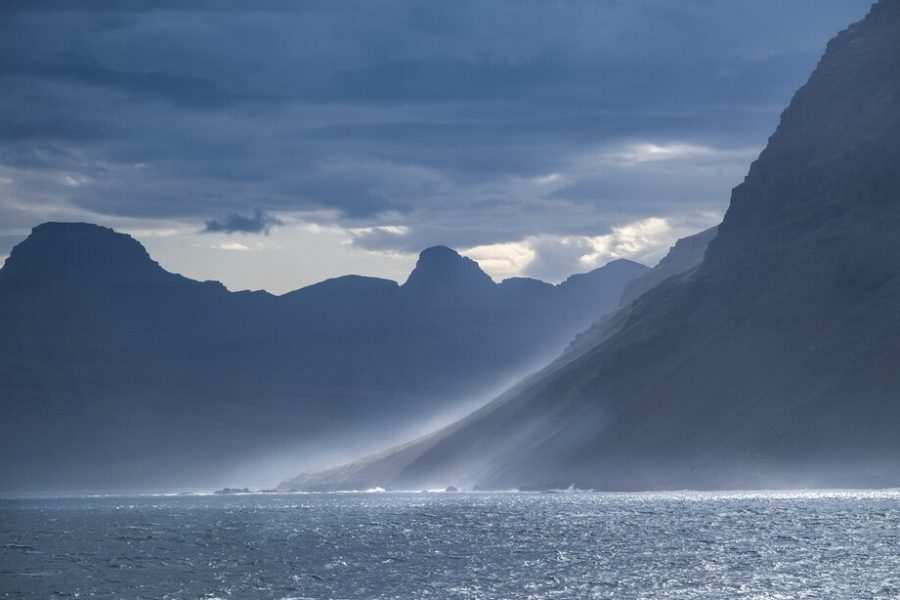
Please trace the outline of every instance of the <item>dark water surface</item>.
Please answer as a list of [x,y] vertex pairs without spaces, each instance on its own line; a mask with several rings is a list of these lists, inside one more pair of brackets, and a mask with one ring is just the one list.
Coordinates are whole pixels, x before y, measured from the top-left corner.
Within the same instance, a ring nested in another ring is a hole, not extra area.
[[900,598],[900,492],[843,492],[839,493],[710,494],[696,493],[648,494],[388,493],[163,497],[126,497],[0,500],[0,598],[233,598],[237,599],[344,598]]

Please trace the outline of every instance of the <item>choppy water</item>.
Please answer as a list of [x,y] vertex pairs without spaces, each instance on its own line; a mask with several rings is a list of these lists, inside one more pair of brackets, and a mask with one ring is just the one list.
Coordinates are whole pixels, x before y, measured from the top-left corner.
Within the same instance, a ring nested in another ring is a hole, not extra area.
[[105,598],[233,598],[238,599],[343,598],[900,598],[900,492],[809,494],[452,494],[339,494],[267,496],[96,498],[0,501],[0,598],[100,597]]

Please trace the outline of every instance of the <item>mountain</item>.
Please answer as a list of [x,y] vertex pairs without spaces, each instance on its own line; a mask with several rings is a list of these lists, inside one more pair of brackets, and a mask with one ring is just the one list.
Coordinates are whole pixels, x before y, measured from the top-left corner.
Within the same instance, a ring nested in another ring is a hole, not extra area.
[[220,485],[233,465],[299,446],[303,451],[320,442],[346,446],[340,439],[383,438],[389,426],[396,431],[445,414],[459,403],[475,401],[564,347],[570,337],[613,308],[627,283],[648,270],[635,262],[617,261],[558,285],[495,283],[471,260],[444,246],[425,249],[405,284],[354,275],[332,279],[279,296],[261,292],[230,292],[218,282],[199,282],[166,271],[130,236],[85,223],[44,223],[15,247],[0,272],[0,489],[171,487],[183,485]]
[[349,488],[379,486],[416,489],[450,485],[459,487],[639,489],[900,486],[900,194],[900,1],[880,0],[866,18],[833,38],[812,77],[795,95],[768,144],[732,195],[730,207],[700,266],[665,281],[635,299],[607,321],[587,344],[577,344],[543,371],[523,381],[474,414],[427,437],[355,463],[285,482],[284,489]]
[[675,275],[679,275],[696,267],[703,261],[708,244],[716,237],[718,227],[716,226],[693,235],[678,240],[663,259],[649,271],[631,281],[626,287],[620,299],[620,305],[625,306],[656,286]]

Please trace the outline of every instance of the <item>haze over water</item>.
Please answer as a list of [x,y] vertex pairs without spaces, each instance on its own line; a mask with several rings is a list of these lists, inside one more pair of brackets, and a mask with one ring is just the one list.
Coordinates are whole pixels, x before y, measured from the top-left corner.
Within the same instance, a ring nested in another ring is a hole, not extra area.
[[106,497],[0,500],[0,598],[151,598],[174,599],[251,598],[269,599],[382,598],[890,598],[900,596],[900,492],[892,491],[831,492],[598,494],[594,493],[374,493],[274,495]]
[[[345,2],[178,3],[12,2],[0,8],[0,330],[0,600],[66,598],[194,600],[411,599],[900,599],[900,4],[900,0],[689,1],[473,2]],[[595,493],[575,490],[782,489],[789,487],[845,488],[841,491]],[[113,490],[210,490],[235,485],[216,494],[108,493]],[[57,495],[2,498],[29,490]],[[253,484],[273,493],[236,493]],[[107,492],[64,495],[66,488]]]

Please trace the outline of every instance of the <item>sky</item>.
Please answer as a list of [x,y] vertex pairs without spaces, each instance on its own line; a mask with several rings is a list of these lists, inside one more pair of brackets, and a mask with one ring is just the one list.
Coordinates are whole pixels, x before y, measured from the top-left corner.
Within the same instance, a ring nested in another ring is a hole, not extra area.
[[652,266],[676,239],[717,224],[727,208],[731,188],[740,183],[796,88],[804,83],[833,34],[866,15],[870,0],[456,0],[449,2],[380,0],[104,2],[6,0],[0,8],[0,258],[43,221],[88,221],[134,235],[166,269],[195,278],[220,280],[231,289],[267,289],[278,294],[333,276],[353,273],[404,280],[422,248],[443,243],[475,258],[492,277],[529,276],[555,282],[623,256]]

